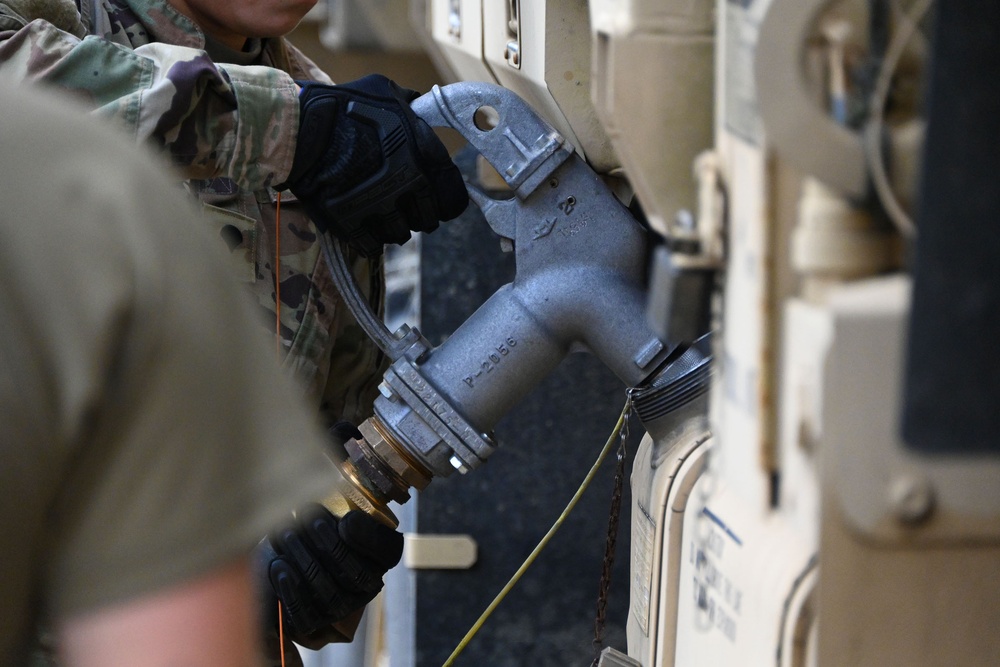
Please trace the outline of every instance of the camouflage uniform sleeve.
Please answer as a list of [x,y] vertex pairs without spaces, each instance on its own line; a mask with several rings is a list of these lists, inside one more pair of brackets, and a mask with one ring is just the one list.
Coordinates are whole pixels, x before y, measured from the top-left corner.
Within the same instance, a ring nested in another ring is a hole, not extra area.
[[117,120],[140,140],[149,142],[168,155],[187,177],[204,179],[226,176],[250,191],[283,181],[291,170],[299,112],[296,87],[290,75],[269,67],[217,65],[202,50],[153,42],[133,49],[92,35],[81,39],[42,20],[33,20],[16,30],[0,31],[0,71],[19,79],[39,81],[74,93],[99,114]]

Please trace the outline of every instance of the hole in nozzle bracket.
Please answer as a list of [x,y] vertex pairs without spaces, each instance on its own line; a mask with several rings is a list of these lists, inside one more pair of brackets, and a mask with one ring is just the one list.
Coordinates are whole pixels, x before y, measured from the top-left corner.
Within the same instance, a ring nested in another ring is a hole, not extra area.
[[487,105],[485,105],[478,108],[473,115],[473,122],[477,129],[484,132],[489,132],[496,128],[499,123],[499,114],[496,109]]

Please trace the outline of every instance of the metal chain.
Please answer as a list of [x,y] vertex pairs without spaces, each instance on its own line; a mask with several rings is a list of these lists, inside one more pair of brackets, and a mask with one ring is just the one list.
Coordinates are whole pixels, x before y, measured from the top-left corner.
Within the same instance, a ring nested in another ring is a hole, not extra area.
[[605,553],[599,587],[593,639],[594,657],[591,667],[597,667],[600,657],[606,620],[606,611],[614,561],[620,515],[629,432],[629,420],[632,410],[632,398],[630,390],[627,395],[624,421],[619,434],[619,445],[617,453],[617,463],[613,486]]

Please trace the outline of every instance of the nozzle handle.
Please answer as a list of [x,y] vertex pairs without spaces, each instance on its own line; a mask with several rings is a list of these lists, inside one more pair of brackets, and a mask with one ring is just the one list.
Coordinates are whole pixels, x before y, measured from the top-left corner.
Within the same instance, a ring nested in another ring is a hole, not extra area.
[[414,100],[411,107],[418,116],[433,127],[449,127],[458,131],[498,172],[519,198],[526,198],[558,168],[574,151],[573,147],[531,107],[515,93],[498,85],[482,82],[459,82],[442,87],[434,86],[431,91]]
[[404,350],[409,347],[412,341],[398,338],[389,332],[383,321],[372,309],[367,299],[361,292],[347,262],[342,242],[329,234],[323,234],[321,238],[320,246],[331,272],[332,279],[348,308],[364,331],[389,358],[394,361],[403,355]]

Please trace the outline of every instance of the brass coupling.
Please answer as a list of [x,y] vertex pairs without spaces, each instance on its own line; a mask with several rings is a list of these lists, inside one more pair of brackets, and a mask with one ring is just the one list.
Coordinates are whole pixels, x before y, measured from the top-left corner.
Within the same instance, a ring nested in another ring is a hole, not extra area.
[[351,439],[344,443],[346,456],[336,461],[346,481],[353,487],[351,497],[360,509],[394,527],[398,524],[398,520],[388,506],[390,500],[401,504],[410,499],[409,488],[425,489],[433,475],[426,467],[416,460],[382,423],[376,415],[359,425],[363,438],[359,440]]

